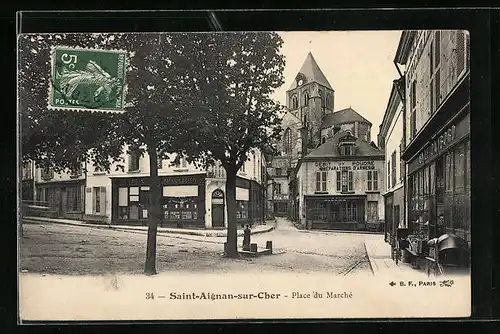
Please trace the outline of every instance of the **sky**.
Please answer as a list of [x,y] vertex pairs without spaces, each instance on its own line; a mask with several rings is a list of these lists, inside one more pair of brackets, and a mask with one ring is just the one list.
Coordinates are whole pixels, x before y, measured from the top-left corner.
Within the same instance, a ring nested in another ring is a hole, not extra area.
[[351,107],[372,123],[372,140],[376,140],[380,124],[383,118],[394,79],[400,78],[393,61],[402,31],[321,31],[319,32],[278,32],[284,41],[281,52],[285,57],[286,64],[284,73],[285,83],[273,93],[273,98],[286,105],[286,91],[292,83],[306,58],[310,51],[335,92],[334,111]]

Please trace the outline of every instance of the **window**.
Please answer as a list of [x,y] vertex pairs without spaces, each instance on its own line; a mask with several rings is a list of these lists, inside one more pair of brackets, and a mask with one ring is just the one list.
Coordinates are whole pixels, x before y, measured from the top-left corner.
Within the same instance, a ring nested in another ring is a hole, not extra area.
[[33,163],[29,162],[23,165],[23,180],[32,179],[33,177],[32,168],[32,164]]
[[275,168],[275,172],[276,176],[281,176],[282,174],[282,168]]
[[54,172],[53,169],[49,167],[50,168],[45,168],[41,170],[41,178],[45,181],[51,180],[54,176]]
[[464,71],[466,67],[466,63],[465,65],[466,59],[466,39],[465,32],[463,31],[458,31],[456,34],[456,61],[457,77],[461,75]]
[[350,156],[354,155],[355,153],[355,145],[350,143],[344,143],[340,145],[340,151],[341,155]]
[[236,201],[236,218],[242,220],[248,219],[248,202],[246,201]]
[[281,184],[279,183],[274,183],[274,190],[275,194],[279,194],[283,193],[281,191]]
[[293,95],[291,99],[291,105],[292,109],[297,109],[298,107],[298,100],[297,95]]
[[308,92],[304,92],[303,99],[303,104],[304,106],[308,106],[309,104],[309,94]]
[[399,154],[400,164],[400,181],[403,181],[403,179],[405,175],[406,171],[405,170],[405,163],[401,156],[404,149],[403,144],[403,142],[401,142]]
[[129,166],[128,170],[131,171],[138,171],[139,169],[140,156],[138,151],[131,151],[129,155]]
[[159,155],[157,158],[157,167],[158,169],[162,169],[163,167],[163,160]]
[[69,212],[78,212],[82,210],[82,192],[83,188],[80,186],[72,186],[70,187],[66,187],[66,211]]
[[345,221],[356,221],[357,219],[357,203],[355,202],[347,202],[346,205],[345,209],[345,213],[344,217]]
[[390,189],[391,187],[391,164],[390,160],[387,164],[387,188]]
[[441,85],[440,78],[440,68],[441,46],[441,33],[438,29],[438,31],[434,32],[434,39],[430,46],[430,51],[429,55],[430,61],[430,112],[431,114],[435,112],[441,101],[441,93],[440,89]]
[[411,114],[410,125],[410,138],[413,138],[417,132],[416,127],[416,80],[413,80],[412,85],[411,83],[410,98],[410,110]]
[[378,212],[378,202],[376,201],[368,201],[367,212],[367,220],[370,221],[376,221],[379,219]]
[[316,220],[325,221],[329,219],[329,211],[328,211],[326,203],[321,201],[317,201],[314,203],[313,212],[313,219]]
[[291,133],[291,129],[289,128],[288,127],[285,131],[284,136],[284,140],[283,147],[284,145],[284,150],[283,150],[285,154],[291,154],[292,150],[292,144]]
[[105,214],[105,198],[106,188],[104,187],[93,187],[93,203],[92,201],[93,210],[92,210],[94,214],[101,214],[101,215]]
[[337,180],[336,185],[337,183],[337,191],[344,192],[348,192],[352,191],[353,187],[353,175],[352,171],[336,171]]
[[391,162],[392,164],[391,168],[392,170],[391,172],[392,176],[392,186],[395,186],[396,184],[397,177],[396,172],[396,152],[395,150],[392,154]]
[[327,141],[327,137],[322,137],[321,142],[321,144],[323,144]]
[[243,173],[245,173],[245,167],[246,163],[244,161],[240,168],[240,172]]
[[378,171],[367,171],[367,181],[368,179],[367,187],[368,191],[377,191],[378,189]]
[[196,197],[181,197],[177,198],[165,198],[163,203],[164,217],[165,220],[175,221],[184,220],[194,220],[198,219]]
[[319,90],[318,93],[318,95],[320,98],[321,107],[325,107],[325,99],[323,95],[321,90]]
[[330,110],[333,110],[333,103],[332,94],[328,93],[326,96],[326,108]]
[[326,192],[327,190],[327,171],[320,171],[316,173],[316,192]]

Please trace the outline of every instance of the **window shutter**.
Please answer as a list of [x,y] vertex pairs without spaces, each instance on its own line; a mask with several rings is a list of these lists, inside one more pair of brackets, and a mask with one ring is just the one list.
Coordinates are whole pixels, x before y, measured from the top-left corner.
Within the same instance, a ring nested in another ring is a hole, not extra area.
[[100,214],[106,214],[106,187],[100,187]]
[[459,75],[464,71],[465,67],[465,35],[463,31],[459,31],[458,33],[457,31],[456,47],[456,51],[457,61],[456,65],[457,67],[457,76],[461,76]]
[[97,209],[96,207],[97,197],[97,190],[99,189],[94,187],[92,191],[92,213],[96,213]]

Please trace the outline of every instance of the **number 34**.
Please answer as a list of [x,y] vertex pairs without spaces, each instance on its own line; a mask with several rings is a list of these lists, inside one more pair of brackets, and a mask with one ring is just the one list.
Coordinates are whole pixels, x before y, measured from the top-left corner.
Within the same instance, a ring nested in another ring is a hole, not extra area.
[[61,57],[62,62],[65,64],[69,64],[68,67],[70,68],[74,68],[77,61],[77,55],[69,55],[66,53],[64,53]]

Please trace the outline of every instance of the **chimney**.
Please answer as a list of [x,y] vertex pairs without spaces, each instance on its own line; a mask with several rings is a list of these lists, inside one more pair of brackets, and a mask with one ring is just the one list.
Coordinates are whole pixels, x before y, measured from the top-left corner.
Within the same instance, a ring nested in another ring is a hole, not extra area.
[[303,123],[301,129],[300,128],[302,142],[300,143],[302,144],[301,149],[301,153],[302,157],[306,156],[307,154],[308,136],[308,132],[306,115],[304,115],[303,119]]

